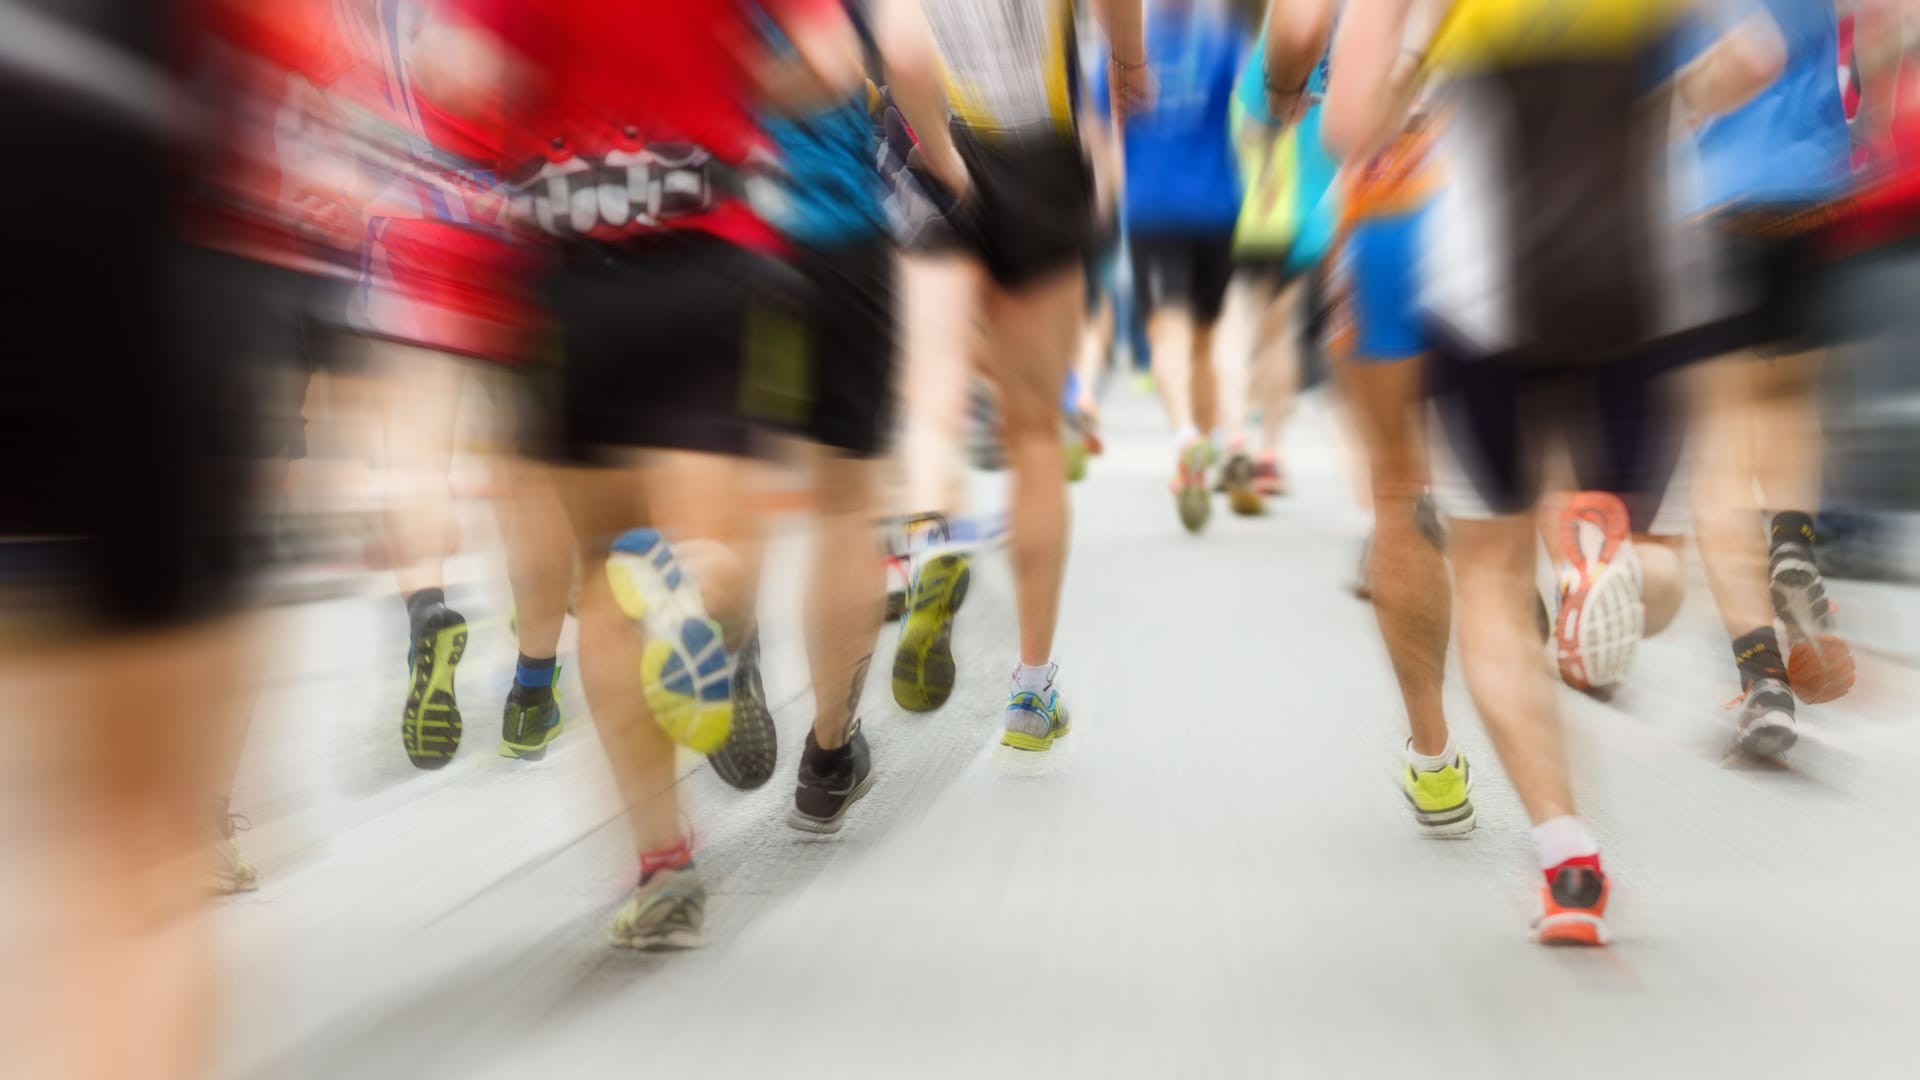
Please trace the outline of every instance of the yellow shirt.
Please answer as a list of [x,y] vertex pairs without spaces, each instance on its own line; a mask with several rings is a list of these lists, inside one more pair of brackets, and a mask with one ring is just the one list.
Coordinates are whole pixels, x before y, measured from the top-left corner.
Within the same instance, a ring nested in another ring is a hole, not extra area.
[[958,121],[977,131],[1007,133],[1050,130],[1069,132],[1074,128],[1069,65],[1073,63],[1073,0],[927,0],[925,9],[941,57],[950,105]]
[[1632,51],[1672,29],[1689,7],[1687,0],[1456,0],[1429,51],[1428,62],[1442,72],[1459,74],[1485,68],[1559,60],[1570,61],[1616,57]]

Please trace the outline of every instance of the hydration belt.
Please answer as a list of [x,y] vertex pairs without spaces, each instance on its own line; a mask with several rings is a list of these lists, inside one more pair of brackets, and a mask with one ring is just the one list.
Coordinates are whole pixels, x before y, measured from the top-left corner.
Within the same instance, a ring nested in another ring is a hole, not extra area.
[[598,229],[661,225],[673,219],[701,214],[735,199],[746,198],[758,187],[748,173],[712,157],[709,151],[691,144],[656,144],[637,151],[618,150],[595,156],[576,156],[560,162],[547,161],[535,172],[511,185],[510,213],[515,223],[557,237],[582,237]]

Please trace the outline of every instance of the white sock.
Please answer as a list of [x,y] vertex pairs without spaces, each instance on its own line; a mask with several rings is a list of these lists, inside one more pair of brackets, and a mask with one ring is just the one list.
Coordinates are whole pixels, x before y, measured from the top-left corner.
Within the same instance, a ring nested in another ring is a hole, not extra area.
[[1410,766],[1417,772],[1428,772],[1437,771],[1452,764],[1458,755],[1450,732],[1448,739],[1440,754],[1434,755],[1425,755],[1415,752],[1412,748],[1410,738],[1406,746],[1406,758]]
[[1015,690],[1037,693],[1044,691],[1051,685],[1057,668],[1051,662],[1035,666],[1022,663],[1018,664],[1013,674],[1013,682]]
[[1570,815],[1551,819],[1533,827],[1531,831],[1535,842],[1542,871],[1550,870],[1573,858],[1598,855],[1597,843],[1581,821],[1576,817]]
[[1177,430],[1174,437],[1175,445],[1177,450],[1184,449],[1186,445],[1200,437],[1198,430],[1193,424],[1184,424]]

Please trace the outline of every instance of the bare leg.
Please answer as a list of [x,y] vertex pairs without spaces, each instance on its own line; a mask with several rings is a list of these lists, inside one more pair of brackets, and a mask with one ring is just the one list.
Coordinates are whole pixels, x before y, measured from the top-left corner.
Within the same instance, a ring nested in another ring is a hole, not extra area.
[[1252,355],[1257,339],[1257,324],[1260,318],[1259,289],[1243,276],[1236,279],[1230,287],[1215,335],[1213,361],[1217,377],[1219,422],[1228,446],[1237,449],[1245,447],[1252,388],[1251,383]]
[[1481,521],[1453,520],[1450,544],[1461,612],[1460,637],[1463,665],[1469,688],[1509,778],[1534,824],[1573,814],[1573,800],[1555,693],[1556,682],[1538,642],[1534,622],[1536,541],[1530,516],[1512,516]]
[[1220,420],[1220,395],[1214,355],[1215,323],[1194,320],[1192,328],[1190,360],[1193,421],[1203,437],[1210,437],[1217,428]]
[[1368,566],[1374,608],[1407,710],[1414,752],[1425,755],[1439,755],[1450,737],[1441,701],[1451,616],[1451,594],[1444,557],[1422,534],[1416,522],[1415,506],[1426,485],[1427,467],[1423,448],[1419,362],[1372,364],[1342,361],[1336,369],[1366,450],[1375,522]]
[[1730,638],[1738,638],[1758,628],[1771,626],[1774,615],[1767,583],[1768,554],[1760,507],[1756,504],[1753,480],[1755,471],[1746,371],[1753,358],[1743,356],[1720,359],[1698,370],[1690,397],[1696,409],[1692,488],[1695,532],[1708,583]]
[[876,524],[879,511],[878,463],[821,449],[815,469],[819,525],[814,539],[806,605],[807,651],[815,698],[814,739],[823,750],[843,746],[860,700],[884,614],[885,580],[883,553]]
[[519,652],[526,657],[544,659],[556,656],[574,580],[576,546],[569,526],[565,508],[548,467],[532,461],[502,457],[495,461],[496,485],[501,493],[494,506],[505,542],[509,578],[515,607]]
[[1170,308],[1153,312],[1148,318],[1147,327],[1154,381],[1171,425],[1178,432],[1196,424],[1193,390],[1193,352],[1196,336],[1192,318],[1184,309]]
[[987,312],[996,337],[987,354],[1001,390],[1009,455],[1014,478],[1012,495],[1010,553],[1016,584],[1022,664],[1038,665],[1050,662],[1065,565],[1069,526],[1059,399],[1077,328],[1082,271],[1076,266],[1013,292],[993,290]]
[[1818,509],[1823,461],[1821,434],[1814,388],[1819,374],[1821,357],[1817,354],[1803,354],[1755,364],[1751,369],[1751,436],[1756,476],[1769,512],[1796,511],[1811,513]]
[[444,560],[453,541],[455,519],[449,475],[462,378],[458,362],[438,352],[383,342],[376,346],[386,379],[385,431],[385,530],[401,595],[444,585]]
[[901,279],[905,309],[904,390],[903,394],[904,428],[900,452],[904,476],[904,513],[958,513],[965,509],[965,480],[961,452],[977,307],[979,270],[960,257],[908,257],[901,260]]
[[1295,281],[1281,291],[1265,309],[1256,331],[1256,354],[1254,360],[1254,376],[1261,409],[1261,430],[1260,453],[1278,458],[1282,428],[1291,408],[1300,377],[1300,358],[1294,319],[1303,295],[1304,281]]

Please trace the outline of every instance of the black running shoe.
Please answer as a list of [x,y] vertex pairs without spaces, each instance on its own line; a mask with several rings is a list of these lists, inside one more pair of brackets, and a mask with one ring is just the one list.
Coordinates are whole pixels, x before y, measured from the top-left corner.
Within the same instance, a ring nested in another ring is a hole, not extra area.
[[402,728],[403,746],[411,763],[421,769],[439,769],[449,762],[459,747],[463,728],[455,694],[455,671],[468,641],[468,627],[463,617],[443,604],[433,604],[416,623],[409,658],[409,683]]
[[826,834],[839,832],[848,809],[869,791],[874,781],[870,751],[856,719],[843,754],[820,750],[809,730],[799,767],[794,806],[788,819],[790,826],[805,831]]
[[532,761],[544,758],[549,744],[563,732],[557,685],[559,670],[556,666],[553,673],[554,685],[535,689],[523,687],[516,682],[509,691],[503,713],[500,757]]
[[716,774],[729,785],[739,790],[754,790],[767,782],[776,770],[778,736],[766,701],[760,666],[760,642],[756,632],[737,658],[733,684],[733,723],[727,741],[708,758]]

